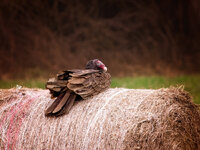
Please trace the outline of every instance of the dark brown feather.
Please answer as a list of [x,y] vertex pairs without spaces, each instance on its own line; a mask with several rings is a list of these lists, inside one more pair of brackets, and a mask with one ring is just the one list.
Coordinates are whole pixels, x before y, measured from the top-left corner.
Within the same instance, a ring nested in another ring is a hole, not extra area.
[[57,97],[57,98],[52,104],[45,112],[45,115],[48,116],[57,116],[61,115],[65,113],[68,113],[71,108],[73,105],[76,98],[76,94],[71,91],[68,90],[67,92],[64,92]]
[[56,113],[60,111],[64,105],[65,105],[69,98],[71,93],[68,91],[67,91],[56,107],[54,109],[52,112],[52,113]]
[[75,93],[71,93],[69,98],[68,99],[65,104],[59,112],[54,115],[58,116],[63,114],[67,114],[69,112],[73,105],[77,96]]
[[55,108],[59,103],[64,96],[65,93],[61,93],[51,105],[50,108],[49,106],[45,112],[46,117],[47,116],[51,114]]
[[75,69],[76,70],[69,70],[63,71],[57,74],[58,75],[54,78],[50,78],[46,84],[46,88],[49,89],[53,97],[57,96],[56,100],[54,101],[50,107],[46,110],[45,115],[49,116],[56,116],[61,115],[65,113],[68,113],[72,106],[73,106],[74,102],[76,99],[77,95],[82,98],[85,99],[92,96],[96,95],[110,87],[111,77],[109,73],[98,71],[100,70],[87,69],[83,70],[79,70]]

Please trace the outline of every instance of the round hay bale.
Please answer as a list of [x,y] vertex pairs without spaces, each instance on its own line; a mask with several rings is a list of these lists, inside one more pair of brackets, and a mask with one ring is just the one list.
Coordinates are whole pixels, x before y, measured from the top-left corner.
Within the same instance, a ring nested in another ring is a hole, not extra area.
[[114,88],[116,89],[109,89],[102,93],[90,99],[76,102],[69,114],[57,118],[45,117],[44,110],[53,102],[48,91],[39,89],[20,89],[0,90],[0,143],[1,149],[14,149],[18,150],[41,149],[57,150],[74,149],[88,150],[93,149],[113,149],[117,150],[132,149],[146,149],[150,150],[165,149],[169,150],[186,149],[200,149],[200,112],[198,107],[191,101],[191,97],[186,92],[179,88],[174,88],[153,90]]

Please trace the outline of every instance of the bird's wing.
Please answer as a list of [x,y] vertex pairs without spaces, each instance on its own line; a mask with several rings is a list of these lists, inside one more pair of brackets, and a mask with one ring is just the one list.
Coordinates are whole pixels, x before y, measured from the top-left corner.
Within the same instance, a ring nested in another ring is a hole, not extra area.
[[46,86],[47,89],[57,92],[61,91],[61,89],[65,88],[68,82],[67,80],[61,80],[56,77],[52,78],[51,78],[47,81]]
[[93,73],[100,72],[97,70],[90,69],[86,70],[74,69],[72,70],[67,70],[59,72],[56,76],[57,77],[51,78],[49,79],[46,84],[46,88],[50,90],[52,97],[57,97],[63,92],[67,91],[68,90],[67,83],[68,85],[68,80],[74,78],[72,77],[77,77],[77,79],[80,79],[73,82],[76,82],[76,84],[82,83],[83,81],[83,79],[79,78],[78,77],[82,77],[84,76],[85,78],[89,75]]
[[88,97],[93,96],[101,92],[110,87],[110,81],[111,77],[109,73],[106,73],[100,72],[97,70],[81,70],[80,72],[72,73],[70,74],[71,78],[68,81],[67,87],[74,92],[79,95],[84,99]]
[[74,103],[75,100],[77,96],[77,94],[81,96],[84,99],[95,95],[99,93],[108,88],[109,88],[110,84],[110,79],[111,77],[109,73],[103,73],[97,70],[93,70],[91,69],[89,70],[69,70],[58,73],[56,77],[54,78],[50,78],[46,84],[46,88],[50,90],[53,97],[57,97],[50,107],[49,106],[45,112],[46,117],[47,116],[57,116],[61,115],[65,113],[68,113]]
[[59,72],[55,77],[49,79],[46,84],[46,88],[49,89],[52,96],[53,97],[57,97],[62,93],[68,90],[67,85],[68,81],[70,77],[69,73],[70,75],[70,73],[74,73],[78,71],[77,69],[75,70],[68,70]]

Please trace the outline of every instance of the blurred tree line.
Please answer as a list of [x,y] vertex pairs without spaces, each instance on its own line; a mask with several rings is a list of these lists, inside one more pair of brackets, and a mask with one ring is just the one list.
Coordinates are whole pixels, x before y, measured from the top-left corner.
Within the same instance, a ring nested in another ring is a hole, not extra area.
[[151,1],[145,0],[81,0],[72,1],[62,0],[15,0],[11,1],[5,0],[0,0],[0,78],[24,77],[28,71],[30,76],[34,74],[29,70],[35,70],[35,76],[41,73],[37,72],[56,72],[61,69],[68,68],[83,68],[88,59],[99,58],[108,66],[110,72],[114,75],[122,76],[126,75],[151,74],[159,74],[170,75],[188,73],[200,73],[200,66],[200,2],[197,0],[170,0],[166,1],[152,0]]

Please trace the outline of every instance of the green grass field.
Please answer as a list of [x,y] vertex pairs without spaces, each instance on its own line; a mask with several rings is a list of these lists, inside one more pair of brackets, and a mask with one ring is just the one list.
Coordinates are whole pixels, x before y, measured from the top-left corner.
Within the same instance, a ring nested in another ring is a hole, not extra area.
[[[111,87],[120,87],[136,89],[153,89],[164,88],[172,86],[178,86],[182,85],[184,86],[186,91],[190,92],[193,98],[194,102],[200,104],[200,75],[195,75],[197,76],[182,76],[174,77],[154,76],[149,76],[133,77],[129,77],[119,78],[113,77]],[[9,88],[16,87],[16,85],[21,85],[26,87],[35,88],[45,88],[45,81],[37,80],[16,80],[4,81],[0,80],[0,88]]]

